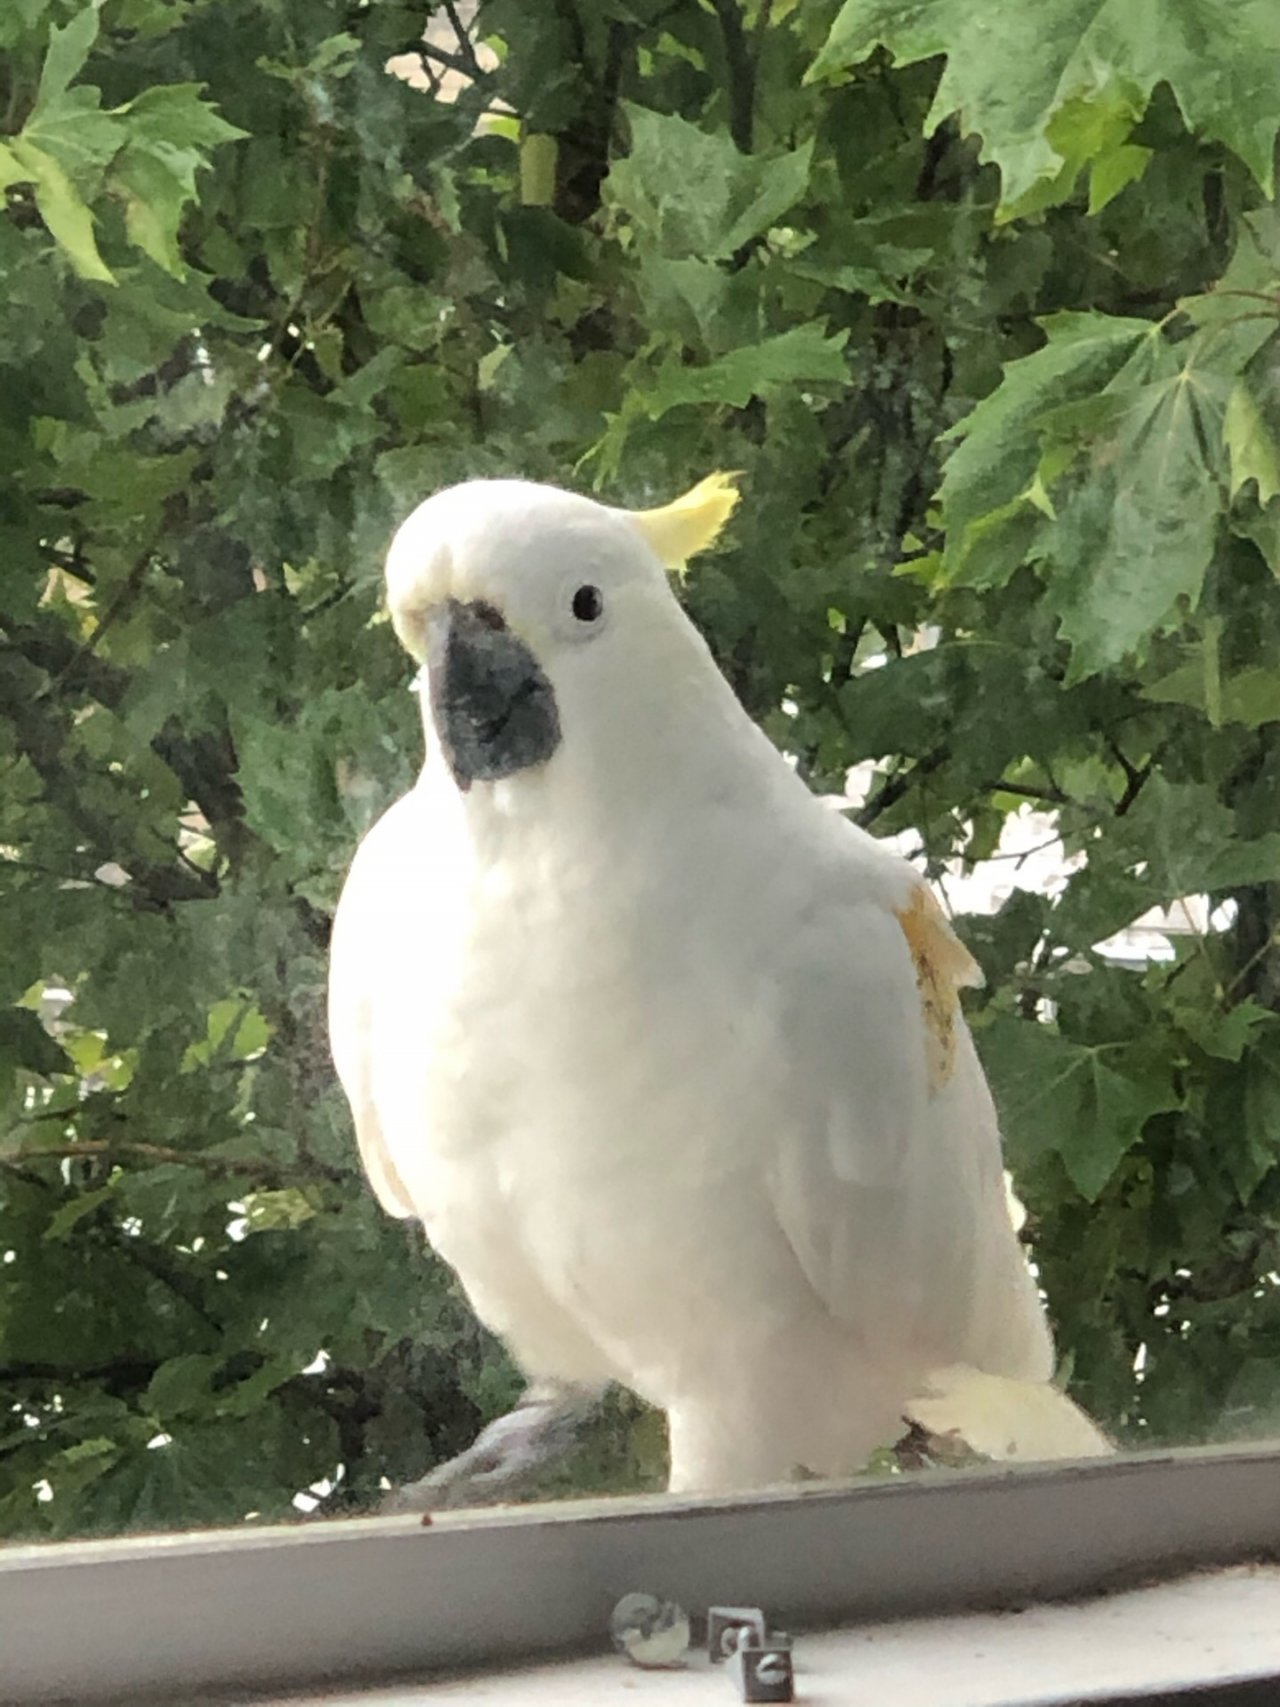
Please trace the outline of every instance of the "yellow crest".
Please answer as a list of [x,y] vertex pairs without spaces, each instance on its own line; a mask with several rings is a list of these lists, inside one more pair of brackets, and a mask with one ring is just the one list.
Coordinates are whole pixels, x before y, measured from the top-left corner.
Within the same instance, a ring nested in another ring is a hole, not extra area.
[[651,509],[625,512],[663,564],[670,569],[679,569],[693,556],[709,547],[719,535],[740,499],[735,482],[740,477],[737,473],[717,472],[706,477],[686,493],[666,505]]

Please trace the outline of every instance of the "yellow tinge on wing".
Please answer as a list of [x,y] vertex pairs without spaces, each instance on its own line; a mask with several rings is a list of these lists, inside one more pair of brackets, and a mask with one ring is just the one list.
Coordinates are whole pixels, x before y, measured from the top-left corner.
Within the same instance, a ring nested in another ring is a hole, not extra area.
[[984,982],[980,967],[954,933],[935,897],[923,882],[915,884],[909,903],[895,913],[904,933],[915,968],[925,1029],[930,1094],[937,1094],[952,1076],[956,1055],[956,1027],[960,1012],[959,988],[963,986],[978,987]]
[[664,506],[645,510],[625,512],[663,564],[669,569],[678,570],[692,557],[714,543],[738,503],[737,473],[718,471],[706,477],[686,493]]

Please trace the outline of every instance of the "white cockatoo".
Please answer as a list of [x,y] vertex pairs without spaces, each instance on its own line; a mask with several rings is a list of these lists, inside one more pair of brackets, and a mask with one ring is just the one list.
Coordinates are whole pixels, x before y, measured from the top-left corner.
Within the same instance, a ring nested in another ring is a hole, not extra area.
[[374,825],[357,851],[334,922],[330,999],[331,1044],[372,1188],[390,1214],[414,1217],[532,1381],[528,1404],[486,1432],[466,1468],[496,1478],[590,1394],[618,1381],[667,1413],[673,1490],[718,1491],[856,1471],[911,1418],[991,1456],[1076,1457],[1109,1450],[1095,1426],[1052,1384],[1053,1351],[1041,1304],[1009,1214],[995,1111],[958,1000],[979,974],[920,875],[904,860],[818,801],[743,710],[674,596],[667,573],[713,542],[737,499],[731,481],[715,475],[667,507],[632,513],[532,482],[480,479],[436,493],[401,525],[387,557],[387,597],[396,633],[419,664],[426,755],[419,782]]

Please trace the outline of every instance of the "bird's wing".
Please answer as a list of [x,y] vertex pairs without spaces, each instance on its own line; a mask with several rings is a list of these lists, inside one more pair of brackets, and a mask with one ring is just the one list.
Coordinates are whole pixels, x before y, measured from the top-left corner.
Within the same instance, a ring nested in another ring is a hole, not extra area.
[[414,796],[406,796],[387,811],[362,840],[347,876],[333,922],[330,951],[329,1008],[330,1045],[337,1073],[352,1109],[362,1163],[379,1203],[393,1216],[408,1217],[416,1211],[391,1154],[377,1111],[374,1090],[377,1033],[388,1002],[394,999],[396,961],[404,952],[404,921],[395,914],[414,893],[407,864],[414,852],[416,817]]
[[1020,1379],[1047,1379],[1053,1356],[1037,1294],[1009,1216],[994,1108],[959,1006],[959,988],[980,975],[927,888],[906,862],[856,844],[847,886],[828,882],[782,965],[783,1040],[792,1064],[792,1114],[777,1137],[770,1180],[775,1211],[808,1279],[828,1310],[874,1342],[941,1365],[962,1363]]

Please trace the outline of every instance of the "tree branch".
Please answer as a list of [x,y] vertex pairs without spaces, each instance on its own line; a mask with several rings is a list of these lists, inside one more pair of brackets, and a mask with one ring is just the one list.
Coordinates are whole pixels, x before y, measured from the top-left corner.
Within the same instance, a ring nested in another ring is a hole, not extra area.
[[461,20],[454,0],[442,0],[444,10],[453,29],[464,68],[468,75],[477,80],[483,76],[483,69],[478,59],[469,33]]
[[1008,794],[1031,800],[1041,801],[1047,804],[1065,806],[1071,803],[1069,796],[1055,786],[1033,787],[1002,780],[984,782],[980,786],[984,792]]
[[458,55],[440,47],[433,43],[424,41],[416,41],[404,51],[418,57],[423,63],[423,70],[439,87],[439,78],[428,61],[472,79],[473,74],[468,64]]
[[13,724],[22,750],[40,777],[46,800],[61,812],[81,835],[97,865],[115,860],[126,861],[140,898],[162,912],[173,902],[204,898],[218,891],[215,878],[198,885],[184,867],[150,862],[133,849],[121,849],[118,829],[101,820],[79,789],[75,768],[67,764],[62,751],[66,730],[52,714],[52,700],[24,699],[18,692],[0,694],[0,710]]
[[350,1183],[358,1178],[354,1171],[314,1161],[304,1165],[282,1164],[259,1158],[228,1157],[139,1141],[109,1140],[78,1140],[59,1145],[39,1146],[0,1156],[0,1166],[17,1171],[44,1159],[136,1158],[147,1165],[170,1164],[194,1167],[218,1177],[241,1177],[258,1180],[268,1184],[279,1184],[294,1179],[322,1180],[338,1184]]
[[751,153],[753,145],[756,80],[756,66],[737,0],[713,0],[714,10],[720,26],[728,75],[729,131],[736,147],[743,153]]
[[1158,755],[1154,754],[1141,766],[1136,766],[1126,758],[1114,737],[1109,736],[1106,741],[1110,752],[1126,776],[1126,786],[1114,812],[1115,817],[1123,817],[1129,811],[1141,790],[1151,775]]
[[141,591],[146,572],[154,560],[154,551],[149,547],[136,558],[124,580],[116,590],[91,633],[84,642],[75,648],[60,670],[52,674],[40,697],[52,696],[69,682],[92,656],[105,636],[116,622],[127,613]]
[[0,1384],[12,1381],[43,1381],[58,1382],[95,1380],[113,1376],[124,1376],[148,1381],[160,1364],[156,1358],[122,1358],[105,1364],[80,1368],[41,1362],[19,1362],[0,1365]]
[[218,1335],[223,1332],[223,1321],[210,1306],[205,1290],[196,1274],[185,1271],[157,1246],[141,1238],[132,1237],[112,1223],[106,1229],[108,1243],[168,1290]]
[[883,787],[855,814],[855,823],[866,829],[900,799],[915,782],[939,769],[950,757],[949,748],[942,746],[923,756],[909,769],[900,771],[886,781]]
[[574,63],[583,70],[584,75],[588,75],[586,37],[581,18],[572,0],[553,0],[554,6],[568,32]]

